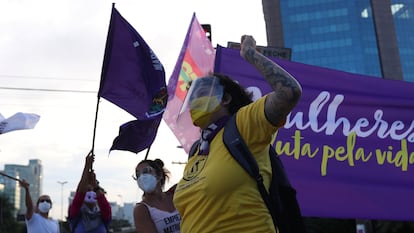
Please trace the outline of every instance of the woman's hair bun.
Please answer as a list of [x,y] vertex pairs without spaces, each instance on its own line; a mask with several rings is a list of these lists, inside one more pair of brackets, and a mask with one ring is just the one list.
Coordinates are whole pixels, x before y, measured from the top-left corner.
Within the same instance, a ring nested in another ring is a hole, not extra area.
[[156,164],[161,168],[165,167],[164,166],[164,162],[160,159],[155,159],[154,162]]

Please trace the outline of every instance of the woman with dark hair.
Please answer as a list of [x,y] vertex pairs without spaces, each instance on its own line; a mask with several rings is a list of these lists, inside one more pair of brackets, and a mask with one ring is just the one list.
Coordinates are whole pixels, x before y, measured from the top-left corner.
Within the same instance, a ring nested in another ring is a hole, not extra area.
[[173,203],[173,198],[175,186],[171,187],[167,192],[163,192],[165,183],[169,178],[170,173],[166,168],[165,170],[163,161],[159,159],[153,160],[144,160],[138,163],[135,170],[135,177],[132,177],[136,180],[139,187],[144,193],[142,197],[142,201],[136,204],[133,211],[135,227],[137,233],[162,233],[166,232],[175,233],[180,233],[180,224],[181,218]]
[[274,225],[271,215],[259,192],[256,181],[249,176],[232,156],[223,143],[223,128],[228,120],[234,115],[238,131],[256,160],[266,188],[269,188],[272,175],[269,153],[269,149],[272,138],[279,128],[283,126],[287,116],[296,105],[300,98],[302,91],[301,87],[294,77],[277,64],[261,54],[256,49],[256,43],[253,36],[242,36],[240,55],[247,61],[246,65],[250,64],[257,69],[272,88],[271,92],[253,102],[250,95],[237,83],[223,74],[211,74],[194,80],[191,85],[185,98],[182,112],[189,110],[193,124],[201,129],[201,136],[199,145],[194,154],[190,154],[183,176],[177,185],[174,199],[174,203],[182,217],[181,231],[186,233],[201,232],[261,232],[274,233],[278,231]]

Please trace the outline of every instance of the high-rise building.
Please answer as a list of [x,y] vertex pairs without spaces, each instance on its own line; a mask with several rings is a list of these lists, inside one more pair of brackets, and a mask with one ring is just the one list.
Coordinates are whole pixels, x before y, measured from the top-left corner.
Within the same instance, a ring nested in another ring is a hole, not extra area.
[[[19,179],[24,179],[30,184],[29,189],[33,200],[37,200],[42,192],[43,171],[42,168],[41,161],[37,159],[29,160],[29,164],[27,165],[5,164],[4,169],[4,173],[10,176],[15,177]],[[26,210],[25,203],[25,190],[20,188],[19,183],[11,179],[3,179],[4,183],[4,195],[8,197],[8,198],[14,206],[17,211],[17,214],[24,214]]]
[[130,226],[134,226],[134,222],[133,211],[136,204],[135,202],[130,202],[132,203],[124,203],[123,208],[124,215],[124,219],[128,220],[128,222],[132,225]]
[[[277,42],[272,42],[271,46],[287,47],[292,49],[292,61],[360,74],[399,80],[414,82],[414,31],[411,27],[414,23],[414,0],[281,0],[274,0],[278,2],[271,12],[272,16],[278,20],[275,24],[281,27],[274,30],[281,34],[276,36]],[[270,44],[269,38],[274,35],[269,35],[269,25],[267,25],[268,40]]]

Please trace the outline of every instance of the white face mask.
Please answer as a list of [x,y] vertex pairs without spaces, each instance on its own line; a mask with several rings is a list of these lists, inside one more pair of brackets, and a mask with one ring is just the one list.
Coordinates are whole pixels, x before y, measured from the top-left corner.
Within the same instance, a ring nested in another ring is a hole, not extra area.
[[41,201],[38,205],[38,208],[41,213],[48,213],[51,208],[51,203],[44,201],[42,203]]
[[151,174],[142,174],[138,177],[137,182],[138,186],[146,193],[150,193],[154,191],[156,187],[157,183],[157,180],[155,176]]

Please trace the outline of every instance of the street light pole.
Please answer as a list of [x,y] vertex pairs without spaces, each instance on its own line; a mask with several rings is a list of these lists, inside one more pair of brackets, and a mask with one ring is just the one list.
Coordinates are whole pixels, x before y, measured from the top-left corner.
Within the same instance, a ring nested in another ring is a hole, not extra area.
[[120,206],[123,205],[123,198],[121,194],[116,195],[119,197],[121,201]]
[[67,183],[69,182],[65,181],[57,181],[57,184],[58,182],[61,186],[61,218],[62,222],[64,220],[63,217],[63,186]]
[[[116,195],[120,198],[121,202],[121,204],[119,205],[119,209],[118,213],[121,215],[119,217],[122,219],[124,219],[124,215],[123,202],[123,198],[121,194]],[[122,203],[122,207],[121,205]]]

